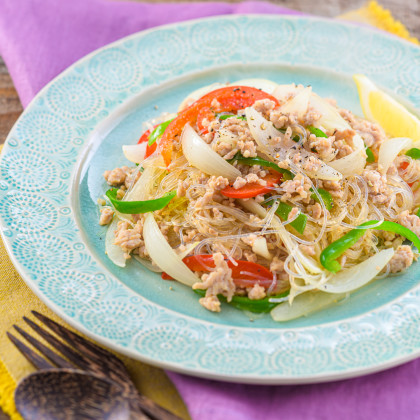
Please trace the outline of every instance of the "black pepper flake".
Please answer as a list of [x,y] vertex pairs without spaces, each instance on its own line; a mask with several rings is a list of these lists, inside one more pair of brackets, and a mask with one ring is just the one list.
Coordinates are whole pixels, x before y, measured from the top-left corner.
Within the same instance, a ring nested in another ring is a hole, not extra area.
[[247,92],[244,90],[242,90],[242,93],[245,94]]
[[241,88],[236,88],[232,90],[235,92],[241,90],[239,89]]

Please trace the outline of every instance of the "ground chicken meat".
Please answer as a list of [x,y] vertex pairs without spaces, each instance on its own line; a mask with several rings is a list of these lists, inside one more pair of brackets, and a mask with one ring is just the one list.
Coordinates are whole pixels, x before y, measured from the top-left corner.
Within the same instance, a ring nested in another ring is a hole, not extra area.
[[259,300],[265,298],[266,294],[265,292],[265,288],[256,283],[248,292],[248,298],[252,300]]
[[281,199],[282,201],[286,201],[292,198],[296,200],[304,200],[310,198],[310,191],[311,185],[307,180],[302,174],[298,173],[293,180],[288,180],[282,183],[281,186],[284,192],[284,194]]
[[418,216],[414,215],[410,215],[408,210],[404,211],[398,215],[398,222],[402,225],[408,228],[414,232],[417,236],[420,236],[420,219]]
[[276,104],[272,100],[268,99],[264,99],[256,101],[252,107],[258,112],[262,114],[267,118],[269,116],[271,111],[275,108]]
[[329,192],[333,198],[342,198],[344,194],[344,192],[342,184],[338,181],[322,181],[323,188]]
[[390,267],[390,272],[393,273],[401,272],[407,268],[413,263],[414,255],[412,250],[410,246],[406,245],[402,245],[397,248],[395,253],[391,259],[389,263]]
[[120,168],[116,168],[110,171],[105,171],[103,175],[108,184],[112,186],[119,186],[123,184],[125,182],[127,175],[126,171],[124,170],[125,168],[129,169],[127,167],[124,167]]
[[310,149],[318,153],[322,160],[326,162],[333,160],[337,153],[333,146],[335,139],[334,135],[327,138],[323,137],[317,137],[313,134],[310,134],[309,139],[309,145]]
[[298,122],[296,116],[292,114],[285,114],[280,111],[281,110],[277,108],[270,113],[270,120],[274,125],[277,129],[282,129],[287,127],[288,126],[293,126],[298,124]]
[[289,276],[285,270],[284,269],[284,261],[277,257],[274,257],[271,263],[270,264],[270,271],[277,274],[277,280],[282,280],[282,281],[286,280],[288,281],[289,280]]
[[369,198],[376,204],[384,204],[389,202],[391,198],[392,193],[387,186],[386,181],[387,181],[386,176],[380,174],[378,171],[365,169],[362,174],[367,183],[369,192]]
[[206,297],[210,297],[212,296],[217,298],[217,295],[221,294],[227,298],[227,302],[231,300],[235,292],[236,288],[232,278],[232,272],[224,258],[223,254],[219,253],[214,253],[213,258],[215,263],[215,267],[213,271],[202,275],[201,282],[198,282],[193,285],[193,289],[201,289],[206,290]]
[[103,226],[104,225],[108,225],[112,220],[114,213],[114,212],[111,208],[107,207],[100,209],[100,213],[101,213],[99,221],[99,224]]
[[313,205],[308,206],[308,207],[309,214],[311,214],[313,218],[317,220],[321,218],[323,212],[322,209],[321,205],[317,202]]
[[120,246],[126,253],[134,249],[139,247],[145,244],[141,237],[142,231],[142,223],[140,222],[136,223],[132,229],[127,221],[119,221],[117,229],[115,233],[115,239],[114,244]]
[[207,296],[199,299],[199,303],[205,308],[210,311],[215,312],[220,312],[221,310],[221,304],[219,300],[216,296]]
[[316,255],[315,246],[313,245],[308,245],[300,244],[299,247],[303,253],[309,256],[314,256]]

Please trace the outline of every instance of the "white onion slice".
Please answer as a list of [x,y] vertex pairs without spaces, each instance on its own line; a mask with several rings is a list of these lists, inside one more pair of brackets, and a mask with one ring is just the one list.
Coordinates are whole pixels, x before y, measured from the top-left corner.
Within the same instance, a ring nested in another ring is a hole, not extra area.
[[360,136],[357,133],[353,138],[355,149],[352,153],[342,158],[329,162],[329,165],[340,172],[344,177],[348,177],[354,175],[360,175],[365,167],[366,163],[366,155],[364,142]]
[[[320,160],[320,168],[314,171],[310,171],[303,169],[306,174],[313,178],[318,179],[332,181],[338,181],[342,179],[342,174],[334,168],[331,161],[328,165]],[[298,153],[305,159],[307,159],[312,156],[317,157],[312,154],[308,152],[304,149],[299,149]]]
[[209,175],[222,176],[232,181],[241,176],[241,172],[210,148],[188,123],[186,124],[181,136],[181,141],[184,154],[190,165]]
[[386,141],[382,143],[379,150],[378,163],[378,168],[382,174],[386,174],[390,166],[395,159],[402,150],[410,148],[412,144],[412,140],[409,138],[402,138],[393,138]]
[[156,169],[154,166],[150,166],[145,168],[137,182],[134,185],[125,195],[123,199],[125,201],[141,201],[147,199],[152,185]]
[[156,265],[170,276],[183,284],[191,287],[194,283],[199,282],[199,278],[184,264],[182,260],[171,247],[161,232],[151,212],[146,217],[143,229],[143,235],[146,249],[150,257]]
[[212,91],[226,86],[226,84],[216,83],[214,83],[200,88],[190,93],[181,103],[178,108],[178,112],[180,112],[202,97],[203,96]]
[[307,87],[302,90],[280,107],[280,111],[285,114],[289,114],[293,113],[297,115],[298,118],[303,118],[306,113],[307,113],[312,91],[312,87]]
[[115,240],[115,233],[119,220],[116,216],[109,226],[106,234],[105,241],[105,252],[111,261],[116,265],[120,267],[125,267],[126,263],[126,260],[124,256],[124,252],[121,247],[114,244]]
[[354,266],[340,271],[329,281],[322,286],[322,291],[325,292],[334,294],[351,292],[365,285],[375,278],[388,263],[394,254],[394,248],[390,248],[381,251],[368,259]]
[[136,163],[142,163],[145,158],[145,155],[147,146],[147,142],[144,142],[139,144],[133,145],[123,145],[122,148],[124,156],[130,161]]
[[301,92],[304,88],[301,86],[299,87],[294,84],[281,84],[283,85],[278,85],[276,89],[273,91],[272,95],[277,99],[280,101],[285,101],[287,96],[288,97],[291,95],[295,96],[297,93]]
[[267,242],[265,237],[260,236],[256,238],[252,246],[252,251],[256,254],[261,256],[269,260],[273,258],[267,247]]
[[261,114],[252,107],[245,108],[245,112],[247,121],[250,131],[261,151],[270,156],[270,144],[269,140],[281,136],[280,132],[276,129],[272,123],[264,118]]
[[292,304],[288,302],[281,303],[274,308],[270,313],[274,321],[281,322],[292,320],[310,314],[326,307],[330,306],[345,297],[345,294],[331,294],[319,292],[307,292],[297,296],[294,300]]
[[321,126],[326,129],[334,130],[335,129],[342,130],[349,129],[350,125],[343,119],[336,108],[335,108],[329,103],[324,99],[313,93],[310,99],[310,103],[315,110],[319,112],[323,116],[313,124],[318,127]]
[[160,273],[163,271],[158,267],[157,267],[150,261],[142,258],[137,255],[133,255],[134,259],[136,260],[146,268],[153,272]]
[[278,86],[278,84],[272,81],[267,79],[257,78],[251,78],[249,79],[242,79],[233,83],[230,84],[230,86],[246,86],[251,87],[262,90],[263,91],[272,95]]

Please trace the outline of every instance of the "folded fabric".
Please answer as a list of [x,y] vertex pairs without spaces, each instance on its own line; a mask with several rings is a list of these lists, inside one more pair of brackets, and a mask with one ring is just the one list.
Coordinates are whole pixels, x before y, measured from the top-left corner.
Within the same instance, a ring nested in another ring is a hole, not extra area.
[[[162,24],[206,16],[236,13],[300,13],[263,2],[248,2],[231,4],[211,2],[201,3],[157,3],[153,4],[96,0],[75,0],[63,2],[54,0],[1,0],[0,5],[0,53],[4,58],[24,106],[28,104],[35,94],[55,76],[79,58],[99,47],[134,32]],[[373,419],[420,418],[420,403],[417,395],[420,390],[420,361],[415,361],[400,367],[361,378],[333,383],[299,386],[255,386],[224,383],[168,373],[187,405],[193,419],[214,420],[229,418],[233,420],[307,419],[352,419],[356,417]],[[10,289],[18,302],[22,295],[18,289]]]

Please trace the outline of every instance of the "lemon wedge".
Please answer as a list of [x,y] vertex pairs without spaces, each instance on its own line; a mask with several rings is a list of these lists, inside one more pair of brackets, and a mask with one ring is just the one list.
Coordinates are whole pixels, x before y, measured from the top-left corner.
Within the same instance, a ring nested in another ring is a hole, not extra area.
[[394,137],[408,137],[415,141],[420,141],[420,121],[416,116],[411,113],[402,105],[390,96],[376,87],[372,81],[362,74],[354,74],[353,78],[357,86],[361,105],[364,114],[366,118],[381,125],[386,133]]

